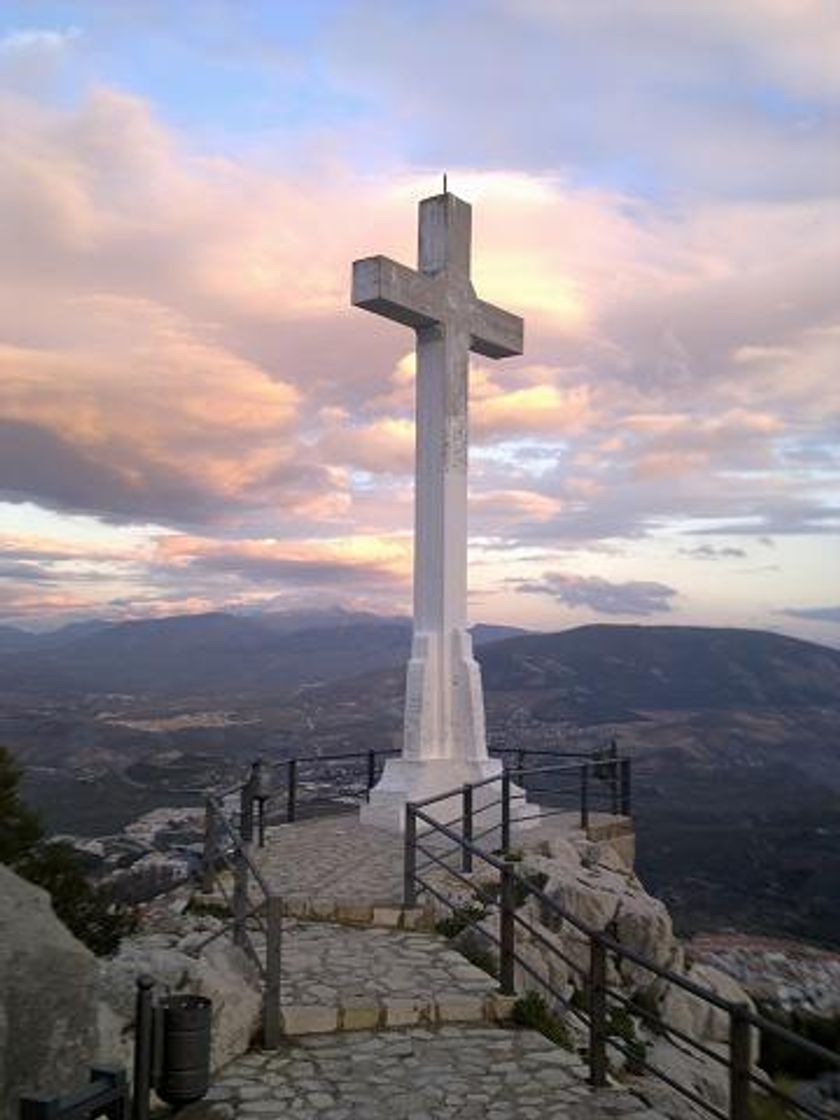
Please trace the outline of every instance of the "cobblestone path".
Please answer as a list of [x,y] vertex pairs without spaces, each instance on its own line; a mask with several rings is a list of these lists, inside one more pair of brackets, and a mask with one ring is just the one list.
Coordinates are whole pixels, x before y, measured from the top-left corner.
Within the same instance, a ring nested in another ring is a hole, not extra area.
[[401,836],[362,825],[355,815],[323,817],[267,828],[266,847],[256,852],[261,868],[273,886],[287,901],[325,899],[337,905],[360,906],[395,906],[402,901],[403,849]]
[[356,929],[323,923],[286,922],[284,950],[285,991],[290,1002],[316,1002],[340,996],[397,995],[408,997],[444,994],[448,991],[460,994],[484,994],[494,990],[499,983],[466,960],[441,937],[382,929]]
[[[361,824],[354,814],[315,818],[271,827],[266,830],[266,847],[255,851],[256,858],[265,876],[293,910],[305,910],[305,904],[324,904],[324,918],[335,908],[360,909],[400,907],[403,894],[403,840],[400,835]],[[575,814],[559,813],[523,833],[531,847],[561,831],[576,831],[579,820]],[[422,843],[435,847],[442,846],[450,862],[457,866],[451,853],[452,845],[441,837],[426,837]],[[491,834],[482,838],[482,846],[491,851],[500,839]],[[592,827],[615,819],[593,812],[590,819]],[[476,860],[476,877],[492,875],[486,865]],[[514,823],[514,844],[522,837]]]
[[284,922],[282,1003],[285,1033],[292,1034],[441,1022],[474,1021],[495,1017],[497,981],[470,963],[440,936],[376,928],[360,929],[323,922],[303,922],[288,919]]
[[510,1003],[497,995],[497,982],[464,959],[442,937],[420,930],[426,917],[420,910],[402,910],[403,844],[399,836],[361,825],[352,814],[312,819],[268,828],[266,847],[255,852],[265,876],[282,895],[292,917],[284,919],[282,958],[282,1014],[286,1040],[278,1052],[251,1052],[234,1061],[217,1077],[207,1099],[179,1113],[181,1120],[457,1120],[664,1120],[625,1087],[591,1091],[580,1056],[559,1048],[535,1032],[494,1022]]
[[311,1037],[289,1044],[276,1054],[249,1054],[230,1065],[205,1102],[181,1112],[182,1120],[407,1120],[660,1120],[662,1116],[625,1089],[590,1090],[585,1083],[586,1071],[577,1056],[558,1048],[533,1031],[474,1026],[447,1027]]

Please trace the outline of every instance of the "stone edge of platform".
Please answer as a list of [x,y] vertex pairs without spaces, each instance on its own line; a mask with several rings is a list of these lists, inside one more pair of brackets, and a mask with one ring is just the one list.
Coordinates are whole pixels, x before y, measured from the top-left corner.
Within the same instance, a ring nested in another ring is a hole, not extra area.
[[281,1006],[281,1027],[283,1034],[288,1037],[416,1026],[434,1026],[459,1023],[502,1023],[510,1020],[515,998],[493,992],[486,995],[454,995],[430,999],[418,998],[385,997],[370,1002],[363,997],[342,1000],[335,1006],[297,1004]]
[[375,927],[398,930],[433,932],[437,918],[429,906],[412,908],[389,904],[353,904],[315,897],[290,895],[283,898],[283,912],[285,916],[307,921],[319,921],[358,927]]

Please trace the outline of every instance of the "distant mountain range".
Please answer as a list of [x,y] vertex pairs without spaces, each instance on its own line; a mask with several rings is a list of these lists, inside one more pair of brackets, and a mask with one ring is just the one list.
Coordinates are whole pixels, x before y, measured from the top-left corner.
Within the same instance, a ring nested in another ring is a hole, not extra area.
[[708,709],[801,707],[840,703],[840,651],[800,640],[759,631],[668,626],[592,625],[552,634],[527,634],[493,645],[480,655],[487,690],[523,691],[539,698],[530,710],[540,718],[553,721],[562,720],[622,719],[647,709]]
[[[411,621],[403,617],[381,617],[370,613],[325,610],[281,612],[242,616],[222,612],[113,623],[97,620],[73,624],[51,632],[35,634],[12,627],[0,627],[0,691],[60,696],[84,693],[144,693],[171,697],[188,693],[218,693],[218,689],[255,694],[272,693],[306,683],[325,682],[405,662],[410,650]],[[476,646],[525,632],[514,627],[478,625],[472,629]]]
[[[840,651],[766,632],[688,627],[595,625],[550,634],[528,633],[503,627],[475,627],[475,642],[483,672],[490,739],[496,745],[562,750],[596,747],[614,738],[632,757],[640,871],[649,887],[666,898],[684,932],[725,927],[840,942]],[[0,627],[0,737],[28,767],[28,791],[54,827],[82,832],[113,831],[133,815],[159,805],[184,803],[184,793],[230,777],[252,758],[391,747],[399,734],[411,622],[361,613],[328,611],[250,615],[212,614],[120,623],[92,622],[38,635]]]

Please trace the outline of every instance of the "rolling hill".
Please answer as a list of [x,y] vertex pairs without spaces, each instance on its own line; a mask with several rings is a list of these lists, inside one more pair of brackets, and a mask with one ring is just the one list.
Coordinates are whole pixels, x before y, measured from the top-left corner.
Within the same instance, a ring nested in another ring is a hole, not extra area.
[[[665,898],[684,932],[728,927],[839,942],[840,933],[840,651],[778,635],[747,630],[601,625],[544,635],[476,627],[476,646],[484,677],[490,740],[493,744],[554,749],[597,747],[614,738],[634,760],[634,801],[639,843],[639,869],[648,886]],[[89,833],[111,830],[135,814],[235,773],[256,754],[324,753],[392,746],[401,726],[404,670],[410,639],[409,620],[321,612],[292,618],[216,614],[97,626],[22,639],[0,632],[0,736],[28,767],[27,790],[55,826]]]
[[[168,697],[183,695],[218,695],[219,691],[248,695],[269,694],[304,684],[327,681],[403,663],[410,653],[411,622],[403,617],[383,618],[365,613],[322,611],[243,616],[218,612],[112,624],[98,623],[37,635],[10,628],[11,635],[0,634],[0,691],[65,697],[95,693],[140,693]],[[476,645],[522,631],[509,627],[477,626],[474,635]]]

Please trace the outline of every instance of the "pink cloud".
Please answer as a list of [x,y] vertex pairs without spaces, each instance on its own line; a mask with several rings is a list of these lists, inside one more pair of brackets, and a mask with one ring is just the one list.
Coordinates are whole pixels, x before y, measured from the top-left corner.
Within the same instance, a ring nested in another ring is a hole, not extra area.
[[[78,108],[49,111],[19,98],[0,103],[8,140],[0,154],[0,201],[8,218],[0,235],[0,373],[0,493],[62,509],[228,537],[179,557],[161,548],[156,561],[173,581],[247,572],[265,585],[273,564],[278,582],[335,570],[354,580],[407,581],[408,551],[393,559],[388,535],[411,528],[414,375],[411,332],[349,309],[349,265],[354,258],[380,252],[414,264],[416,202],[436,181],[407,172],[377,179],[330,162],[330,173],[297,174],[196,153],[139,98],[100,89]],[[592,547],[615,535],[633,537],[682,514],[749,516],[808,498],[806,482],[783,478],[782,443],[801,436],[822,440],[839,411],[831,231],[838,217],[834,202],[676,204],[667,214],[618,193],[571,185],[559,176],[461,172],[456,188],[475,203],[475,284],[480,295],[526,316],[526,355],[521,361],[474,364],[471,374],[471,435],[481,449],[472,478],[477,525],[560,540],[574,538]],[[356,554],[323,541],[374,541]]]

